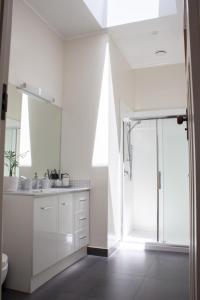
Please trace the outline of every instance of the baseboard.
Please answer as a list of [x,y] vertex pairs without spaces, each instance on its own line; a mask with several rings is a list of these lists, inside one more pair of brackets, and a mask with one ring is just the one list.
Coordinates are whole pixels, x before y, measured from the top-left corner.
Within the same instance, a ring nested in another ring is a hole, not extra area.
[[146,243],[145,248],[145,250],[161,251],[170,252],[187,253],[188,255],[189,251],[189,246],[184,246],[174,245],[158,243]]
[[87,254],[90,255],[105,257],[109,257],[119,248],[120,244],[120,242],[118,242],[110,248],[108,249],[109,248],[104,248],[88,247],[87,250]]
[[108,257],[109,255],[109,250],[105,248],[99,248],[91,247],[87,247],[87,254],[90,255],[105,257]]

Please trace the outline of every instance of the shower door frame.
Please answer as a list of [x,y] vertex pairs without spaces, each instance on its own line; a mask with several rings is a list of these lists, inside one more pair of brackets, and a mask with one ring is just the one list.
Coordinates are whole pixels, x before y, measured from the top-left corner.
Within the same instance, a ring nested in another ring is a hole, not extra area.
[[157,233],[157,241],[153,242],[145,242],[145,249],[149,250],[166,251],[178,252],[189,253],[189,246],[185,245],[174,244],[162,242],[160,240],[160,202],[159,187],[160,183],[159,172],[160,172],[159,167],[159,152],[158,129],[158,120],[175,119],[179,116],[186,117],[186,108],[179,109],[164,110],[148,111],[140,111],[134,112],[123,118],[122,122],[123,124],[123,149],[122,178],[122,214],[121,218],[122,222],[122,228],[121,232],[122,240],[123,242],[124,233],[123,235],[124,217],[124,162],[124,124],[128,121],[135,121],[135,122],[139,121],[156,120],[156,136],[157,158],[157,229],[156,227]]

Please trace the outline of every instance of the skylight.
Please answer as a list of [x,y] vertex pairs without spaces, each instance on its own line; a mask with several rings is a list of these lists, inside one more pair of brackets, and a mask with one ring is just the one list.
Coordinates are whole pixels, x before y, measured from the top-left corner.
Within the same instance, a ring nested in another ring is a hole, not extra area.
[[103,28],[115,26],[125,24],[157,18],[175,14],[177,13],[176,4],[176,0],[94,0],[84,0],[85,3],[98,22]]

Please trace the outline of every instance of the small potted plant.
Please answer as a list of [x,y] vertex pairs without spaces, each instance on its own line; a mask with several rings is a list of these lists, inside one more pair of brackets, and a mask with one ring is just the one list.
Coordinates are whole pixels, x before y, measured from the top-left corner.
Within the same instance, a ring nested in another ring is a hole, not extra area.
[[18,157],[15,151],[8,150],[10,151],[5,151],[4,156],[5,160],[4,163],[6,167],[7,165],[9,172],[9,176],[4,176],[4,191],[16,191],[18,188],[18,178],[16,175],[16,168],[17,168],[19,164],[18,159],[19,155]]

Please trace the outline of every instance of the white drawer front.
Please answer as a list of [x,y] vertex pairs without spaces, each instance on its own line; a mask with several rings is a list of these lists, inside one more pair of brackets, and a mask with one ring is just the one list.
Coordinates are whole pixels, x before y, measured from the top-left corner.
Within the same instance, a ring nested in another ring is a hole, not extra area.
[[88,228],[86,228],[76,232],[75,235],[75,246],[76,250],[77,250],[83,247],[88,245],[89,241],[89,232]]
[[72,194],[68,194],[64,195],[60,195],[59,198],[59,221],[58,242],[58,260],[60,260],[64,258],[74,251],[74,220],[73,201]]
[[75,211],[77,212],[81,211],[88,210],[89,204],[89,192],[81,192],[79,193],[74,193],[75,207]]
[[57,261],[57,243],[58,221],[58,198],[53,196],[52,197],[36,198],[34,202],[34,230],[33,253],[33,275],[34,275],[46,269],[52,265]]
[[77,230],[84,229],[84,228],[89,226],[88,213],[86,210],[85,211],[79,212],[75,214],[75,230]]

